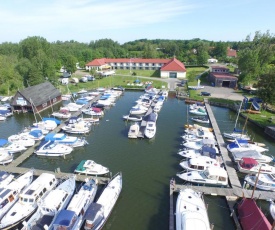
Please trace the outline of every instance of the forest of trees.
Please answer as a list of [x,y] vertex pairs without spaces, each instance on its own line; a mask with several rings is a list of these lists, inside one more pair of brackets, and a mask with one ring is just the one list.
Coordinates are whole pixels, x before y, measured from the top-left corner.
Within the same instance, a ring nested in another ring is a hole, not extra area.
[[[121,44],[111,39],[102,39],[88,43],[81,43],[73,40],[69,41],[58,41],[50,43],[44,38],[35,36],[26,38],[18,43],[11,43],[7,42],[0,44],[0,95],[4,95],[22,88],[40,83],[49,80],[54,84],[58,84],[58,78],[57,73],[63,65],[70,72],[74,73],[76,70],[76,63],[78,62],[80,67],[84,67],[86,63],[96,58],[170,58],[174,56],[187,65],[202,65],[207,63],[207,59],[211,57],[223,62],[232,62],[238,65],[241,72],[240,81],[246,84],[251,82],[258,81],[261,83],[261,77],[272,74],[275,62],[274,48],[275,40],[274,36],[267,31],[266,33],[255,32],[254,37],[249,36],[243,41],[234,42],[212,41],[202,40],[198,38],[190,40],[172,40],[158,39],[152,40],[142,39]],[[234,59],[226,57],[228,47],[238,51],[238,57]]]

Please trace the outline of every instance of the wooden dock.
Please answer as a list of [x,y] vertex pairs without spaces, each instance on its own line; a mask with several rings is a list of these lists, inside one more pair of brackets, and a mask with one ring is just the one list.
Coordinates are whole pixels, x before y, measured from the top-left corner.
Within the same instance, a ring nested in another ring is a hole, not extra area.
[[208,113],[209,119],[211,123],[221,155],[224,164],[227,171],[230,184],[230,186],[225,188],[219,187],[200,186],[192,185],[187,185],[172,183],[170,183],[170,203],[169,226],[169,230],[174,230],[175,221],[174,214],[173,199],[171,199],[171,195],[173,197],[173,192],[179,192],[186,188],[190,188],[194,190],[202,193],[206,195],[219,196],[223,196],[226,198],[231,214],[231,216],[235,222],[236,228],[241,230],[241,226],[234,210],[234,206],[237,199],[243,197],[250,198],[252,197],[263,200],[267,200],[271,199],[274,200],[274,192],[270,191],[255,190],[253,195],[253,190],[248,190],[243,188],[240,182],[235,169],[234,164],[231,159],[226,148],[226,144],[221,133],[212,110],[209,104],[207,99],[205,99],[205,103],[206,109]]

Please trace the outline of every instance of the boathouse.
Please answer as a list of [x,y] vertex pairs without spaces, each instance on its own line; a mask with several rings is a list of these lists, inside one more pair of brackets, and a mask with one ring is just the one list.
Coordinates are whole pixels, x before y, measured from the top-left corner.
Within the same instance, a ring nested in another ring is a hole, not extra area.
[[30,112],[37,113],[48,108],[54,104],[55,104],[61,101],[61,92],[57,89],[49,82],[45,82],[40,84],[26,88],[22,90],[18,90],[13,99],[11,102],[11,105],[13,109],[13,111],[20,112]]
[[107,58],[95,59],[90,62],[86,64],[86,70],[91,71],[89,70],[94,69],[99,72],[114,72],[111,70],[121,69],[125,70],[129,70],[129,73],[136,70],[160,70],[160,78],[171,78],[186,79],[186,70],[184,64],[178,60],[174,57],[171,59],[154,59],[132,58],[123,58],[113,59]]
[[236,88],[237,86],[237,84],[238,78],[229,73],[229,69],[223,66],[211,66],[210,68],[210,72],[208,78],[209,81],[211,82],[212,86],[219,87],[223,87]]

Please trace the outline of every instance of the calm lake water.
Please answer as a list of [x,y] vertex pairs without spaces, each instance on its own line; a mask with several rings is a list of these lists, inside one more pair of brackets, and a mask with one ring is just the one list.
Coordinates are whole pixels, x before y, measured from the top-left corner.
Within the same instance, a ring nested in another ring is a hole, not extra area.
[[[176,175],[177,172],[181,171],[179,164],[181,157],[176,154],[180,147],[182,133],[187,122],[187,107],[183,101],[172,98],[168,98],[159,114],[157,125],[157,132],[155,138],[151,140],[146,139],[128,140],[127,135],[130,124],[123,121],[121,116],[128,114],[130,108],[134,105],[134,101],[138,99],[142,92],[125,92],[124,96],[120,97],[117,101],[115,106],[105,111],[105,115],[101,120],[99,125],[95,125],[92,130],[85,138],[90,144],[83,147],[75,149],[66,159],[41,157],[34,155],[25,161],[22,165],[24,167],[30,167],[39,169],[54,170],[59,167],[64,172],[72,172],[81,160],[86,159],[91,159],[98,163],[110,168],[110,171],[114,174],[121,171],[123,175],[123,189],[120,197],[104,229],[121,230],[139,230],[168,229],[169,219],[169,180]],[[205,196],[205,200],[208,205],[210,222],[214,224],[214,229],[234,229],[235,227],[230,217],[230,213],[224,198],[218,197]],[[25,127],[31,125],[34,121],[34,114],[16,114],[5,122],[0,123],[0,138],[5,138],[20,131]],[[212,107],[222,132],[232,130],[236,119],[236,114],[224,108]],[[275,148],[274,141],[264,134],[262,130],[248,123],[247,128],[249,133],[254,137],[255,141],[266,143],[272,153]],[[52,111],[49,109],[40,116],[48,116]],[[261,202],[261,204],[267,213],[267,202]],[[240,118],[239,121],[240,127],[244,125],[244,120]]]

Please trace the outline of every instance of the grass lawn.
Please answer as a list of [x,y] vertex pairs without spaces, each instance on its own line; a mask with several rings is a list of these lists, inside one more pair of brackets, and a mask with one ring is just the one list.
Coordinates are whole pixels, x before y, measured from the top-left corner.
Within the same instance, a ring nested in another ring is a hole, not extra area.
[[156,77],[159,78],[160,76],[160,71],[158,70],[136,70],[132,69],[130,73],[130,70],[122,70],[118,69],[114,71],[117,73],[115,74],[128,75],[133,75],[131,74],[136,73],[136,76],[152,77]]
[[[205,67],[188,67],[190,68],[186,68],[188,83],[188,85],[193,86],[197,85],[197,82],[196,77],[203,73],[207,68]],[[201,78],[201,83],[205,83],[206,81],[206,79],[205,78]]]
[[266,126],[275,125],[275,120],[273,120],[273,122],[268,121],[269,118],[274,117],[275,114],[269,112],[264,110],[262,110],[260,114],[253,114],[247,113],[243,113],[243,115],[247,116],[251,119],[263,126]]
[[[77,92],[82,89],[90,90],[95,89],[100,87],[109,88],[116,86],[121,86],[125,88],[129,88],[144,89],[144,86],[131,85],[127,85],[128,83],[132,84],[138,78],[135,76],[108,76],[110,77],[105,77],[101,79],[97,79],[94,81],[89,81],[85,83],[80,82],[76,85],[70,83],[68,86],[71,92]],[[168,83],[157,80],[153,80],[139,79],[142,83],[151,82],[154,87],[159,89],[163,87],[164,85],[167,89],[167,84]],[[61,90],[62,94],[67,93],[67,86],[65,85],[60,85],[58,88]]]

